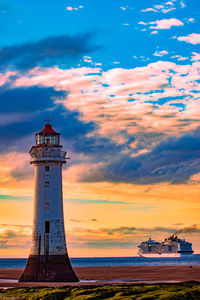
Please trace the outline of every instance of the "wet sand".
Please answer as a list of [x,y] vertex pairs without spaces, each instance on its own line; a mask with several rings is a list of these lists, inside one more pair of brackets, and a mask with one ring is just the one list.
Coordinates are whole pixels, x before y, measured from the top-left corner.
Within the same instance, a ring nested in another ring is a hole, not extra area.
[[[80,281],[79,283],[70,283],[72,285],[90,285],[103,284],[126,283],[166,283],[190,281],[200,281],[200,266],[156,266],[132,267],[134,266],[126,267],[78,267],[74,269]],[[69,283],[49,283],[45,282],[29,283],[18,283],[17,281],[22,273],[24,269],[0,269],[0,287],[23,287],[46,286],[61,286],[69,284]]]

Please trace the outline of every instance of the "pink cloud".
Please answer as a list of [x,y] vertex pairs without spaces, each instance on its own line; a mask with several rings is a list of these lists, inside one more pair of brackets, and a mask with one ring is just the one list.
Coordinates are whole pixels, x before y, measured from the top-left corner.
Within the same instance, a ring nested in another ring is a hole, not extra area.
[[0,86],[4,85],[9,79],[9,77],[13,76],[17,73],[14,71],[9,71],[5,73],[0,73]]
[[157,51],[152,55],[161,57],[168,54],[168,51],[167,50],[163,50],[161,51]]
[[[94,132],[112,139],[120,143],[124,138],[121,132],[123,131],[136,136],[140,141],[141,137],[140,132],[161,132],[167,134],[177,134],[197,127],[197,122],[189,122],[182,127],[179,125],[181,117],[193,120],[199,120],[200,116],[197,107],[199,104],[196,91],[200,89],[198,82],[200,78],[199,71],[200,63],[196,61],[191,65],[180,65],[167,61],[158,61],[144,66],[131,69],[115,68],[104,72],[99,68],[78,68],[67,70],[62,70],[57,67],[51,68],[35,68],[27,74],[15,81],[15,86],[28,86],[38,84],[46,86],[53,86],[58,90],[70,91],[67,98],[59,102],[69,109],[79,111],[79,119],[85,121],[93,121],[98,125],[98,129]],[[164,105],[159,104],[159,99],[166,99],[173,96],[174,100],[170,102],[166,100]],[[185,110],[181,112],[179,107],[172,105],[178,102],[185,106]],[[165,118],[166,115],[171,115],[171,118]],[[153,145],[154,139],[148,145]],[[116,124],[113,128],[113,123]]]
[[174,6],[174,3],[170,1],[169,1],[164,4]]
[[149,22],[148,24],[152,24],[154,26],[150,26],[151,29],[169,29],[173,26],[181,26],[185,25],[179,20],[175,18],[170,18],[172,19],[166,19],[158,20],[153,22]]
[[157,10],[152,8],[148,8],[140,11],[145,12],[149,12],[150,11],[157,12]]
[[156,31],[152,31],[151,34],[157,34],[158,33],[157,29]]
[[[13,190],[15,191],[18,187],[20,196],[22,191],[23,191],[23,196],[27,196],[27,191],[31,190],[32,186],[32,181],[31,183],[30,178],[25,179],[24,183],[26,187],[26,193],[24,190],[24,186],[21,184],[22,183],[12,176],[12,171],[17,170],[27,169],[31,168],[30,163],[29,164],[30,159],[28,153],[21,153],[11,152],[7,154],[1,154],[0,157],[0,171],[1,169],[0,176],[0,194],[4,194],[7,188],[11,194]],[[21,193],[20,191],[21,188]]]
[[141,21],[137,24],[143,25],[147,25],[149,23],[146,23],[142,21]]
[[181,0],[180,4],[181,8],[185,8],[186,6],[183,0],[182,2]]
[[182,41],[193,44],[199,44],[200,42],[200,34],[192,33],[192,34],[187,35],[189,36],[183,36],[176,38],[180,41]]
[[79,11],[77,10],[84,8],[82,7],[84,6],[80,5],[77,7],[72,7],[70,6],[66,7],[66,10],[71,11],[76,10],[74,11]]
[[174,6],[174,3],[170,1],[167,2],[162,4],[153,5],[153,7],[151,7],[141,10],[143,12],[153,12],[160,13],[158,12],[166,13],[176,9]]
[[177,58],[178,61],[183,61],[189,59],[187,57],[183,57],[180,55],[173,55],[175,56],[171,56],[171,58]]
[[192,52],[193,57],[192,55],[191,61],[200,61],[200,54],[195,52]]

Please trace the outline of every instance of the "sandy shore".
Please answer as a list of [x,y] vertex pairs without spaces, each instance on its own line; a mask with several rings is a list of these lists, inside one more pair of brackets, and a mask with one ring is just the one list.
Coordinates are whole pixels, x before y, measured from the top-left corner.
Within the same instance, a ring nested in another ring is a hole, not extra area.
[[[81,282],[72,284],[70,285],[95,284],[118,283],[126,282],[129,283],[152,283],[194,281],[200,281],[200,266],[163,266],[127,267],[84,267],[74,268],[75,271],[78,277]],[[19,278],[24,269],[0,269],[0,287],[8,287],[49,286],[59,286],[66,285],[66,283],[20,283],[16,282]]]

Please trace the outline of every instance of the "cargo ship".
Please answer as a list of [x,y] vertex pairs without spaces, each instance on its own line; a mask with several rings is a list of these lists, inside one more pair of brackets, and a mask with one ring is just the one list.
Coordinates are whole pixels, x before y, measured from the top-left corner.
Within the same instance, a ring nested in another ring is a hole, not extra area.
[[141,243],[138,247],[139,248],[138,255],[141,257],[147,257],[151,258],[162,257],[183,257],[187,256],[188,257],[192,257],[194,252],[192,248],[192,243],[185,241],[185,239],[181,239],[174,235],[173,235],[168,238],[164,239],[164,241],[160,242],[158,242],[149,238],[149,240]]

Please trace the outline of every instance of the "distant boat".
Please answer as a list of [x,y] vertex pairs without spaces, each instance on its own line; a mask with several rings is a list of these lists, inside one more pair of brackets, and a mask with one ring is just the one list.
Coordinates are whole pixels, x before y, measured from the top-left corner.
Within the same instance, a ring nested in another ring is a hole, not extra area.
[[194,252],[192,248],[192,243],[185,241],[185,239],[180,239],[176,236],[173,235],[168,238],[164,239],[164,241],[160,242],[158,242],[149,238],[149,240],[141,243],[138,247],[139,248],[138,255],[141,257],[145,257],[154,258],[158,257],[162,258],[167,257],[192,257]]

